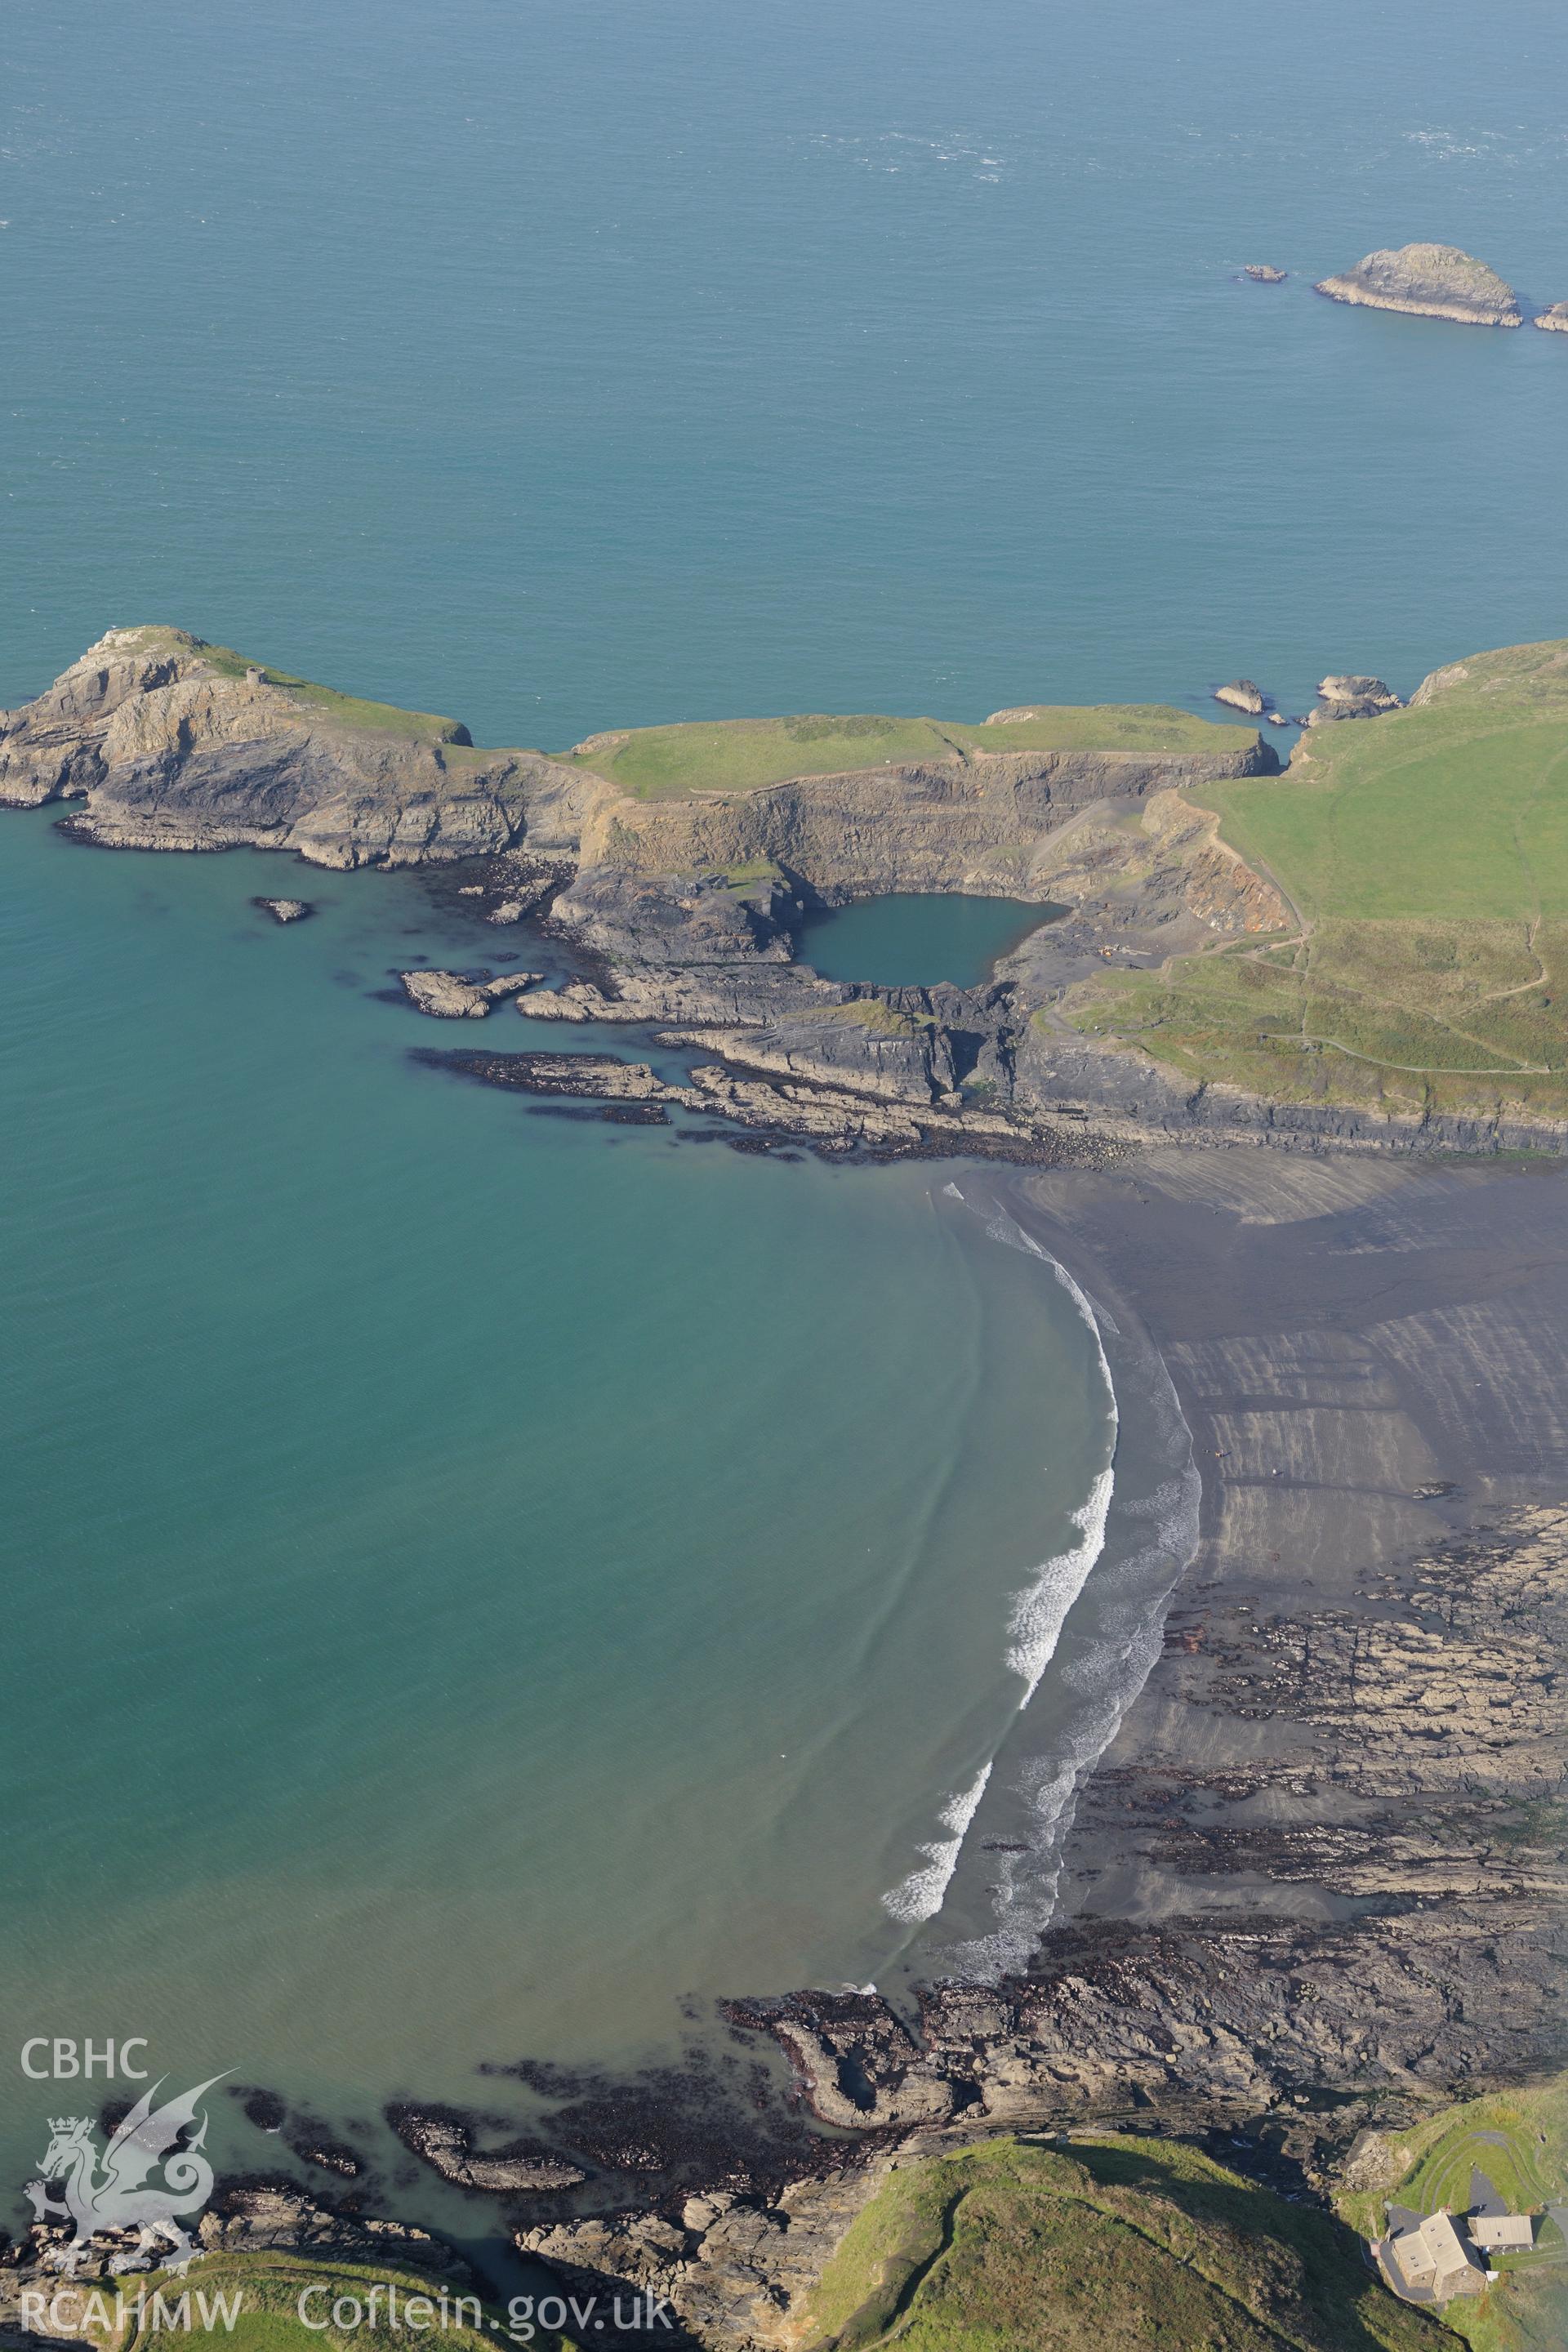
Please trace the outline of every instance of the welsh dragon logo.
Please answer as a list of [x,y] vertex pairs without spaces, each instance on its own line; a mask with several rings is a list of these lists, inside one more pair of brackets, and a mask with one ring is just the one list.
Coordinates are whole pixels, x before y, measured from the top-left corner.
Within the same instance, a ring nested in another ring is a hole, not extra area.
[[[50,2118],[50,2143],[39,2161],[42,2177],[26,2186],[37,2221],[68,2220],[74,2227],[74,2239],[53,2256],[55,2265],[73,2275],[96,2231],[133,2229],[139,2231],[142,2260],[118,2258],[112,2269],[147,2268],[161,2240],[172,2250],[163,2266],[181,2272],[201,2252],[177,2217],[196,2215],[211,2195],[215,2173],[202,2150],[208,2126],[199,2103],[219,2075],[155,2109],[152,2105],[164,2077],[142,2096],[112,2133],[102,2153],[101,2165],[90,2117]],[[161,2162],[162,2179],[148,2179]],[[64,2191],[58,2199],[49,2193],[56,2185]]]

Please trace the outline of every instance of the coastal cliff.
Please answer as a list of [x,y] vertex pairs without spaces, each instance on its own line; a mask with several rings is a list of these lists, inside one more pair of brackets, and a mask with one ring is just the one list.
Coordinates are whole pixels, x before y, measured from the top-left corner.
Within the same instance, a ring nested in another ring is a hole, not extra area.
[[78,837],[107,846],[198,850],[246,845],[285,849],[322,866],[436,864],[523,847],[544,861],[626,874],[720,870],[776,861],[822,892],[1004,887],[1028,897],[1042,841],[1068,817],[1101,798],[1135,805],[1163,786],[1279,772],[1272,748],[1238,731],[1204,729],[1205,749],[1121,750],[1117,710],[1104,713],[1104,743],[1034,751],[970,747],[931,730],[936,758],[787,778],[770,788],[642,799],[585,761],[523,750],[479,751],[458,722],[354,699],[263,668],[176,629],[113,629],[34,701],[0,717],[0,802],[26,807],[58,799],[82,803],[70,826]]
[[[85,845],[153,850],[284,849],[324,867],[466,866],[479,910],[499,925],[549,905],[551,929],[580,962],[577,982],[521,999],[529,1017],[650,1024],[717,1058],[692,1076],[704,1110],[774,1141],[797,1134],[824,1150],[899,1152],[970,1146],[1010,1158],[1081,1151],[1081,1119],[1048,1120],[1016,1087],[1016,1049],[1037,988],[894,993],[822,982],[795,961],[794,932],[805,908],[891,889],[996,891],[1058,908],[1098,901],[1094,921],[1058,928],[1049,970],[1087,969],[1102,951],[1102,922],[1173,947],[1279,922],[1284,908],[1268,885],[1216,841],[1212,820],[1182,806],[1179,788],[1279,773],[1277,756],[1261,738],[1165,709],[1007,709],[977,726],[821,719],[699,730],[653,730],[657,790],[647,787],[647,745],[633,732],[592,739],[567,755],[477,749],[456,721],[351,699],[166,627],[112,630],[33,702],[0,717],[0,800],[18,807],[68,803],[63,830]],[[436,1017],[491,1008],[511,984],[412,979],[410,1000]],[[464,1067],[499,1082],[559,1090],[543,1059],[468,1057]],[[847,747],[920,751],[854,769],[835,764]],[[653,1089],[644,1115],[692,1107],[691,1088]],[[602,1061],[607,1106],[626,1093]],[[667,775],[672,739],[688,769]]]
[[[695,1115],[745,1132],[749,1149],[801,1140],[821,1152],[891,1155],[969,1150],[1012,1160],[1102,1160],[1152,1136],[1193,1135],[1300,1149],[1562,1150],[1568,1143],[1548,1066],[1513,1045],[1479,1091],[1436,1073],[1423,1103],[1402,1077],[1384,1088],[1368,1053],[1332,1066],[1304,1056],[1294,1000],[1276,1052],[1247,993],[1264,982],[1285,1003],[1293,967],[1262,962],[1252,943],[1276,937],[1293,952],[1299,909],[1268,866],[1227,836],[1226,795],[1279,789],[1279,761],[1261,736],[1163,707],[1011,707],[979,723],[827,717],[628,730],[591,738],[564,753],[477,748],[456,721],[343,697],[169,627],[112,630],[36,700],[0,717],[0,803],[69,804],[61,829],[95,846],[167,850],[281,848],[320,866],[462,866],[471,910],[497,927],[538,915],[573,966],[544,987],[521,974],[413,978],[407,995],[425,1013],[476,1015],[512,994],[529,1020],[624,1024],[705,1055],[685,1082],[660,1078],[639,1097],[639,1118]],[[980,989],[897,991],[824,981],[798,960],[795,940],[808,911],[891,890],[992,892],[1040,905],[1043,923]],[[1372,711],[1395,769],[1447,678],[1483,677],[1501,718],[1557,715],[1560,649],[1546,646],[1449,667],[1403,712],[1376,679],[1325,680],[1368,690],[1345,708]],[[454,1062],[464,1074],[546,1095],[562,1090],[547,1056],[500,1052]],[[601,1055],[595,1066],[605,1115],[627,1117],[626,1064]],[[1521,1024],[1537,1016],[1509,977],[1490,992]],[[1326,760],[1300,746],[1288,781],[1314,780]],[[1328,731],[1352,747],[1366,721],[1352,716]],[[1361,980],[1343,1016],[1361,1019]]]
[[519,840],[532,811],[536,833],[574,843],[592,783],[532,751],[477,753],[458,723],[360,701],[278,676],[178,630],[154,627],[111,630],[36,700],[0,717],[0,803],[29,807],[58,800],[82,803],[69,824],[74,836],[103,846],[195,851],[246,845],[290,850],[317,866],[409,865],[493,854]]

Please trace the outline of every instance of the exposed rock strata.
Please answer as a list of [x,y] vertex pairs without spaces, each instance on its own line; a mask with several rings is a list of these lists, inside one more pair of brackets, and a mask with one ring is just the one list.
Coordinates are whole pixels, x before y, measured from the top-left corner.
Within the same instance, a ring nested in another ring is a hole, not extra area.
[[287,925],[308,918],[314,910],[308,902],[295,898],[274,898],[258,897],[252,899],[252,905],[269,915],[279,925]]
[[418,1011],[437,1018],[483,1018],[506,999],[518,997],[524,990],[543,977],[540,972],[523,971],[503,975],[488,982],[471,982],[444,969],[405,971],[398,976],[406,993]]
[[112,630],[36,701],[0,717],[0,802],[30,807],[54,799],[82,803],[69,827],[79,839],[105,845],[201,851],[243,845],[291,849],[318,866],[402,865],[504,851],[528,829],[541,847],[555,836],[576,842],[583,803],[606,788],[531,751],[473,753],[465,730],[397,732],[346,721],[339,710],[253,673],[235,677],[199,640],[174,630]]
[[[605,778],[532,751],[478,751],[452,722],[383,714],[247,669],[182,632],[113,630],[37,700],[0,718],[0,801],[78,803],[65,827],[90,843],[160,848],[283,847],[323,866],[419,865],[492,922],[543,910],[582,979],[529,997],[530,1016],[652,1023],[726,1063],[730,1087],[709,1086],[710,1108],[777,1138],[780,1111],[809,1140],[862,1139],[884,1152],[982,1136],[1038,1158],[1037,1138],[1094,1124],[1117,1141],[1185,1132],[1316,1150],[1327,1140],[1365,1149],[1565,1150],[1568,1129],[1508,1116],[1425,1119],[1271,1101],[1183,1081],[1127,1047],[1081,1037],[1052,1010],[1064,987],[1097,969],[1150,967],[1215,940],[1286,927],[1293,916],[1277,888],[1219,840],[1217,820],[1174,787],[1279,770],[1268,745],[1237,731],[1235,751],[1162,754],[1101,749],[1031,753],[953,750],[952,757],[795,780],[763,789],[638,802]],[[893,888],[997,890],[1067,913],[1023,942],[989,991],[902,992],[829,984],[791,961],[793,936],[805,908]]]
[[1262,691],[1251,679],[1238,679],[1214,690],[1214,699],[1249,715],[1263,716],[1268,705]]
[[399,2139],[445,2179],[459,2188],[491,2193],[560,2189],[582,2183],[587,2177],[583,2170],[532,2142],[517,2140],[491,2149],[476,2149],[474,2143],[482,2122],[449,2108],[422,2107],[405,2104],[388,2107],[385,2119]]
[[[477,2284],[466,2263],[444,2242],[413,2224],[340,2211],[310,2197],[289,2181],[275,2180],[220,2184],[193,2232],[203,2251],[246,2253],[282,2251],[320,2259],[376,2265],[401,2264],[440,2274],[466,2292]],[[40,2341],[21,2326],[22,2296],[31,2291],[51,2292],[59,2284],[59,2258],[73,2233],[67,2224],[35,2224],[0,2263],[0,2338],[27,2345]],[[144,2258],[138,2230],[99,2230],[72,2274],[84,2286],[109,2280]]]
[[1560,302],[1550,306],[1536,314],[1532,321],[1535,327],[1543,331],[1568,332],[1568,302]]
[[1487,266],[1457,247],[1417,242],[1399,249],[1379,249],[1365,256],[1352,269],[1318,282],[1316,291],[1341,302],[1481,325],[1516,329],[1523,320],[1513,289]]
[[[520,2231],[515,2241],[520,2250],[547,2263],[574,2294],[597,2295],[612,2313],[617,2290],[629,2309],[634,2293],[667,2303],[678,2326],[659,2333],[665,2343],[734,2347],[794,2347],[801,2342],[799,2312],[845,2232],[874,2189],[888,2158],[791,2184],[773,2200],[721,2190],[688,2199],[677,2211],[638,2210]],[[608,2325],[595,2338],[612,2352],[636,2352],[647,2342],[647,2331],[620,2334]]]
[[768,861],[816,890],[851,896],[872,892],[965,889],[1046,899],[1052,839],[1068,822],[1096,807],[1111,806],[1134,817],[1154,794],[1173,785],[1279,772],[1272,746],[1238,730],[1236,752],[1155,753],[1092,750],[1039,752],[955,752],[952,758],[800,779],[749,793],[597,804],[583,829],[583,865],[662,875],[729,871]]
[[0,802],[29,806],[58,799],[83,803],[70,827],[82,839],[108,845],[207,850],[243,844],[290,849],[324,866],[441,863],[524,848],[534,867],[668,874],[721,872],[774,859],[813,884],[847,889],[979,887],[1019,878],[1035,841],[1105,793],[1135,803],[1163,784],[1278,771],[1270,748],[1240,740],[1234,753],[968,752],[955,747],[951,759],[802,779],[760,791],[641,803],[599,775],[530,751],[475,751],[464,729],[447,722],[366,724],[339,701],[234,668],[198,638],[170,629],[112,630],[35,701],[0,717]]
[[605,1055],[527,1053],[431,1056],[464,1075],[540,1097],[600,1103],[607,1115],[661,1124],[672,1109],[721,1118],[769,1143],[805,1142],[825,1156],[924,1157],[963,1152],[1024,1164],[1054,1164],[1067,1159],[1101,1165],[1115,1155],[1116,1146],[1074,1121],[1036,1122],[968,1105],[956,1090],[935,1100],[879,1099],[857,1069],[847,1083],[841,1074],[801,1075],[795,1058],[750,1032],[660,1033],[662,1045],[697,1043],[726,1052],[726,1063],[698,1065],[686,1084],[661,1077],[650,1066]]
[[1244,268],[1244,276],[1256,282],[1273,284],[1284,282],[1289,274],[1271,265],[1247,265]]
[[1380,679],[1371,676],[1326,676],[1318,687],[1319,706],[1307,717],[1309,726],[1339,719],[1376,716],[1403,707],[1399,698]]

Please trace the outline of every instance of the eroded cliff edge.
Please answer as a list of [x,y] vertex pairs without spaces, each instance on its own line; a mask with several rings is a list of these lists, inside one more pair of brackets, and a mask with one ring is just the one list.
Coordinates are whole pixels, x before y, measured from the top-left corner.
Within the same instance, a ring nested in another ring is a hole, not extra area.
[[[466,889],[496,926],[542,913],[571,966],[518,1001],[531,1022],[616,1024],[700,1057],[686,1080],[656,1080],[641,1060],[601,1056],[597,1096],[581,1062],[570,1091],[647,1119],[710,1118],[744,1130],[755,1149],[800,1139],[820,1151],[893,1154],[964,1150],[1020,1160],[1101,1159],[1144,1137],[1193,1134],[1301,1146],[1563,1150],[1568,1129],[1520,1114],[1410,1116],[1400,1107],[1286,1100],[1193,1079],[1061,1015],[1063,996],[1091,975],[1145,971],[1205,949],[1290,930],[1295,913],[1269,876],[1245,862],[1187,791],[1280,773],[1274,750],[1259,736],[1162,708],[1001,710],[981,725],[825,719],[650,733],[705,738],[692,774],[626,782],[627,732],[590,740],[568,754],[476,748],[457,722],[337,695],[167,627],[112,630],[36,700],[0,717],[0,802],[70,804],[62,828],[83,844],[140,849],[275,848],[324,866],[465,866]],[[1011,895],[1055,914],[981,989],[890,989],[827,982],[795,960],[795,932],[807,909],[891,889]],[[563,1091],[558,1068],[488,1039],[458,1065],[471,1076],[550,1096]],[[730,784],[763,749],[809,771]]]

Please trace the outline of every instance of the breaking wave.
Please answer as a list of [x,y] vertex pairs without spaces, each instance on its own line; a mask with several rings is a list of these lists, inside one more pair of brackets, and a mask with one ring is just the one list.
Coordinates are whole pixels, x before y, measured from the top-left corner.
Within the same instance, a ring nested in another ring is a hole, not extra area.
[[882,1903],[892,1917],[911,1926],[931,1918],[939,1912],[956,1866],[964,1839],[994,1769],[988,1761],[969,1787],[950,1798],[939,1815],[940,1823],[950,1832],[950,1837],[920,1847],[926,1862],[884,1895]]
[[[1115,1484],[1115,1450],[1120,1423],[1115,1389],[1095,1306],[1064,1265],[1030,1236],[1009,1213],[998,1207],[984,1222],[989,1237],[1032,1255],[1047,1266],[1068,1294],[1094,1340],[1105,1391],[1111,1442],[1110,1460],[1096,1478],[1085,1503],[1068,1516],[1080,1539],[1041,1563],[1026,1587],[1016,1595],[1008,1622],[1007,1666],[1024,1684],[1017,1707],[1026,1707],[1055,1654],[1066,1619],[1102,1553]],[[949,1835],[919,1847],[924,1863],[883,1895],[884,1908],[900,1922],[915,1926],[937,1916],[955,1872],[964,1840],[991,1775],[994,1758],[967,1789],[951,1797],[937,1818]],[[955,1183],[943,1187],[949,1196],[969,1206]]]

